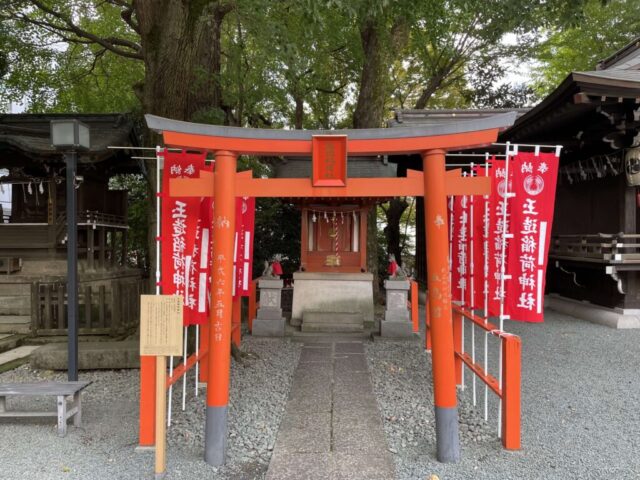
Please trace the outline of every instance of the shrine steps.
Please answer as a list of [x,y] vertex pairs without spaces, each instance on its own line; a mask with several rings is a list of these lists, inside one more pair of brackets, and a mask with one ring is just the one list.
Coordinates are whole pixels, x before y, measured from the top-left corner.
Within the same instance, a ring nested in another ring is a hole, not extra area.
[[364,332],[364,323],[362,313],[332,312],[318,312],[308,311],[303,313],[301,332],[342,333],[359,333]]

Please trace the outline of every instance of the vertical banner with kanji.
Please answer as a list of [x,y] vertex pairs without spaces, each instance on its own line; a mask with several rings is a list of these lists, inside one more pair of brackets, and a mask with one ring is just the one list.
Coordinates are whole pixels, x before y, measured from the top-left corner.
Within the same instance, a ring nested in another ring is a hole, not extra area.
[[[475,308],[484,308],[484,302],[486,286],[485,280],[488,274],[488,268],[485,272],[485,265],[487,268],[489,232],[491,228],[489,202],[489,195],[483,195],[474,197],[473,220],[473,257],[474,267],[473,290],[474,300],[473,304]],[[475,176],[489,176],[489,169],[484,167],[475,167]]]
[[543,322],[543,309],[545,276],[553,215],[559,159],[554,153],[540,153],[524,152],[518,154],[513,161],[513,187],[515,195],[512,207],[513,243],[508,260],[509,272],[512,277],[510,282],[506,300],[507,310],[512,320],[531,322]]
[[[506,193],[512,191],[513,168],[509,169],[509,180],[507,184],[505,161],[492,159],[490,173],[492,181],[491,194],[489,202],[489,219],[490,223],[488,251],[489,258],[488,267],[488,310],[490,315],[495,316],[501,315],[500,308],[501,298],[506,291],[508,280],[504,284],[505,290],[501,293],[501,277],[503,260],[508,257],[511,241],[504,235],[510,233],[511,217],[511,200]],[[507,266],[505,260],[504,270],[506,274]]]
[[201,199],[197,197],[175,197],[169,196],[169,180],[173,178],[197,178],[201,170],[211,168],[205,165],[205,153],[193,153],[166,151],[164,155],[164,171],[162,183],[161,249],[161,263],[162,293],[166,295],[181,295],[184,300],[184,325],[192,324],[191,317],[198,307],[198,283],[196,273],[198,260],[194,258],[198,253],[196,246],[196,236],[201,236],[198,232],[198,220],[200,216],[201,204]]
[[451,269],[451,280],[452,300],[463,304],[467,304],[469,283],[469,270],[468,266],[469,256],[469,202],[467,196],[455,196],[453,200],[453,207],[451,212],[453,225]]
[[249,296],[250,283],[252,279],[253,249],[254,222],[255,216],[255,198],[251,197],[242,197],[236,199],[236,226],[234,250],[234,271],[233,296]]

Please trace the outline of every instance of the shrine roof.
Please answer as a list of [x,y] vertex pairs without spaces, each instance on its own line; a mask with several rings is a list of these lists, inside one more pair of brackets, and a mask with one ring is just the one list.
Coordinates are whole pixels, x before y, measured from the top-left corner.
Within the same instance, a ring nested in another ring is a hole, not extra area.
[[446,122],[436,124],[412,126],[400,129],[375,128],[371,129],[313,130],[262,129],[209,125],[173,120],[148,114],[144,116],[149,128],[158,132],[173,132],[215,137],[222,137],[238,139],[281,140],[311,140],[314,135],[346,135],[351,140],[402,139],[406,138],[427,137],[454,134],[493,129],[505,129],[512,125],[516,116],[515,112],[507,111],[506,112],[487,116],[482,118],[463,119],[451,118]]
[[22,165],[26,162],[40,163],[58,162],[63,163],[63,158],[60,151],[56,150],[51,144],[50,137],[50,121],[60,119],[76,119],[88,125],[90,129],[90,149],[85,152],[79,152],[78,158],[79,164],[95,163],[116,157],[119,159],[118,165],[125,168],[138,170],[137,163],[133,161],[122,151],[111,150],[108,146],[140,146],[139,134],[132,117],[127,114],[118,113],[104,114],[74,114],[6,114],[0,115],[0,166],[7,167]]

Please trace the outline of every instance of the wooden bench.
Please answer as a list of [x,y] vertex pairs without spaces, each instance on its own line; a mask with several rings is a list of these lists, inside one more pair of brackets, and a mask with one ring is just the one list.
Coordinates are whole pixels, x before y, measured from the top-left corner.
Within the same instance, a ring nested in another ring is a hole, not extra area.
[[[91,383],[87,381],[78,381],[76,382],[49,382],[27,383],[16,383],[0,384],[0,418],[25,418],[57,416],[58,436],[62,437],[66,435],[68,419],[73,417],[75,427],[79,427],[81,423],[81,391]],[[6,411],[6,398],[12,396],[57,396],[57,412]],[[72,400],[69,408],[67,404],[67,399]]]

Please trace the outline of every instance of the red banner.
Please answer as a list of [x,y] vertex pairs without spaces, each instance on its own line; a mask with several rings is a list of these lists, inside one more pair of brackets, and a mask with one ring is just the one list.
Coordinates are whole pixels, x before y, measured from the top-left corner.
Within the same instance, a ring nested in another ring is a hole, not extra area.
[[253,249],[253,245],[255,210],[255,198],[251,197],[236,198],[236,226],[234,256],[234,274],[233,293],[234,297],[239,296],[249,296],[250,283],[252,279]]
[[194,259],[194,247],[196,243],[197,225],[200,214],[201,199],[196,197],[169,197],[169,178],[197,178],[201,170],[209,168],[205,166],[205,153],[168,152],[164,153],[164,173],[162,181],[161,250],[162,259],[161,264],[162,293],[168,295],[180,295],[184,297],[184,325],[192,324],[192,314],[198,310],[197,294],[196,263]]
[[469,201],[469,197],[465,196],[455,196],[453,200],[452,219],[452,248],[451,261],[452,265],[451,272],[452,277],[451,280],[452,300],[467,305],[469,296]]
[[553,153],[540,153],[536,155],[530,152],[517,154],[513,162],[513,179],[515,199],[512,205],[513,238],[511,251],[508,260],[509,272],[512,276],[506,296],[507,310],[512,320],[531,322],[543,322],[543,309],[545,276],[553,215],[559,158]]
[[[488,248],[489,234],[491,226],[489,211],[489,195],[484,196],[473,196],[473,261],[474,269],[473,282],[474,308],[479,309],[485,309],[485,296],[486,284],[485,279],[488,274]],[[474,172],[476,176],[485,176],[489,175],[488,169],[484,167],[476,167]]]
[[193,243],[188,297],[189,301],[189,316],[187,319],[189,326],[194,324],[201,325],[206,324],[209,317],[211,273],[212,262],[211,255],[211,239],[213,210],[213,203],[211,197],[200,199],[200,204],[194,243]]
[[[510,239],[504,238],[503,234],[509,234],[511,222],[511,206],[512,200],[504,194],[512,191],[513,168],[509,169],[510,182],[507,186],[505,160],[492,160],[490,174],[492,179],[491,196],[489,202],[489,216],[490,224],[488,252],[489,256],[487,285],[488,283],[488,310],[490,315],[495,316],[500,315],[501,286],[501,275],[503,258],[507,259],[510,245]],[[505,279],[504,292],[506,292],[507,283]],[[504,270],[506,275],[507,266],[505,261]],[[503,256],[503,240],[505,244]]]

